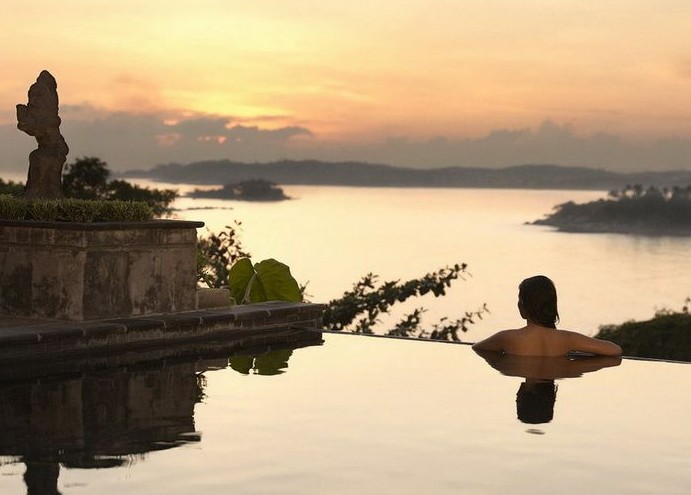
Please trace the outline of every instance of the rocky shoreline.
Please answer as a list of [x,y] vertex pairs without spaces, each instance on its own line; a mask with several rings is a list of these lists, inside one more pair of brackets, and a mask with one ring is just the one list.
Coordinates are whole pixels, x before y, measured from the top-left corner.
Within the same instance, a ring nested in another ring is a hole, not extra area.
[[624,189],[610,191],[608,199],[602,199],[582,204],[577,204],[571,201],[555,206],[554,212],[531,223],[537,225],[546,225],[555,227],[562,232],[597,233],[615,233],[651,236],[691,236],[691,186],[658,189],[652,186],[645,188],[640,185],[628,185]]
[[188,197],[199,198],[206,198],[230,200],[253,201],[281,201],[290,199],[279,186],[272,182],[259,179],[254,179],[235,183],[225,184],[222,188],[207,190],[201,190],[197,189],[187,194]]
[[637,224],[606,223],[598,222],[560,222],[549,219],[543,219],[530,222],[526,222],[530,225],[543,225],[553,227],[559,232],[570,233],[607,233],[648,236],[653,237],[671,236],[676,237],[687,237],[691,236],[691,224],[688,228],[678,227],[669,227],[662,225],[652,225],[643,223]]

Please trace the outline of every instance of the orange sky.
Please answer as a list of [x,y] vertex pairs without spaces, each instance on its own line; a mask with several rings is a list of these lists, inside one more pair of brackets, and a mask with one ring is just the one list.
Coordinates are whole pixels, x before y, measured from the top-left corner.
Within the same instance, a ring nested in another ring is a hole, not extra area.
[[14,124],[14,104],[25,101],[27,88],[44,67],[57,77],[62,106],[81,106],[83,120],[115,112],[156,114],[173,122],[192,117],[223,117],[270,130],[295,125],[310,130],[310,145],[369,143],[393,137],[424,140],[441,136],[451,139],[474,139],[498,129],[537,129],[546,120],[568,127],[576,136],[605,133],[632,140],[672,137],[691,139],[691,4],[687,0],[649,1],[503,0],[375,0],[367,3],[339,0],[239,0],[93,1],[4,0],[0,58],[0,124]]

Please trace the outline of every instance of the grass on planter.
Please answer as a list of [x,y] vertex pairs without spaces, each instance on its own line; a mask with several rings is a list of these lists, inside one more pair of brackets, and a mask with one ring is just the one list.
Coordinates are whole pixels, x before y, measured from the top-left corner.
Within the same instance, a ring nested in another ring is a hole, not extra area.
[[8,195],[0,195],[0,220],[16,220],[72,222],[79,223],[106,222],[133,222],[150,220],[154,218],[154,212],[146,202],[111,200],[85,200],[70,198],[55,200],[29,200]]

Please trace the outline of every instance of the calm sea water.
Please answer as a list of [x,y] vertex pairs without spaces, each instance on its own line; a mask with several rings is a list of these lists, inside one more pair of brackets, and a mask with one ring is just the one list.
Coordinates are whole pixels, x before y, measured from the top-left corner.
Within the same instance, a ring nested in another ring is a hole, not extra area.
[[[235,220],[242,221],[241,240],[256,261],[272,257],[289,264],[296,279],[307,283],[311,301],[325,302],[342,294],[361,276],[371,271],[385,280],[414,278],[452,263],[467,263],[472,276],[455,284],[445,297],[419,300],[396,312],[397,316],[420,305],[428,309],[424,321],[430,325],[443,316],[457,317],[486,303],[491,312],[464,335],[464,340],[475,341],[499,329],[521,325],[516,308],[518,282],[531,275],[544,274],[556,281],[560,300],[561,327],[594,334],[600,325],[651,318],[657,310],[668,308],[679,310],[691,292],[691,238],[629,236],[620,234],[585,234],[559,233],[547,227],[524,225],[550,212],[555,205],[572,200],[580,203],[604,197],[605,192],[477,189],[404,189],[291,186],[283,188],[294,200],[275,203],[261,203],[183,198],[175,204],[180,209],[214,207],[225,209],[179,211],[178,217],[205,221],[208,228],[217,231]],[[188,186],[169,185],[183,192],[192,189]]]

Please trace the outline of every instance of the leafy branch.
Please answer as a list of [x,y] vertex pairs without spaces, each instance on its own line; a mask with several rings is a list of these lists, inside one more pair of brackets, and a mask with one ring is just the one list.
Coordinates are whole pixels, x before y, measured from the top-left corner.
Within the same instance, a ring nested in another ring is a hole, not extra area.
[[[466,263],[448,266],[419,278],[406,281],[388,281],[378,284],[378,277],[370,272],[353,285],[353,289],[344,293],[342,297],[329,302],[323,316],[324,327],[338,332],[343,330],[363,334],[373,334],[375,325],[380,323],[380,316],[389,313],[394,305],[404,302],[410,298],[423,296],[431,293],[436,297],[444,296],[447,290],[456,279],[465,280],[465,275],[469,275]],[[466,332],[469,326],[489,311],[485,304],[479,310],[466,312],[464,316],[452,321],[444,317],[428,331],[421,327],[423,308],[418,308],[398,322],[387,334],[393,336],[424,338],[459,341],[458,331]]]
[[235,221],[233,226],[227,225],[218,235],[211,232],[205,237],[198,237],[197,244],[197,267],[198,281],[203,283],[212,288],[218,288],[228,286],[231,266],[238,260],[242,258],[247,258],[251,256],[249,252],[245,250],[238,236],[241,226],[241,222]]

